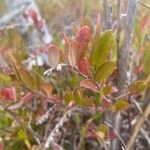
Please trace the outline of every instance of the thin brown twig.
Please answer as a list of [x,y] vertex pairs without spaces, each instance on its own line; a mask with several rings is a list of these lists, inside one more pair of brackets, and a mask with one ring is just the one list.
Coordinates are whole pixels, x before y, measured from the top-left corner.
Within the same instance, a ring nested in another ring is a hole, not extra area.
[[131,93],[128,92],[126,93],[125,93],[116,97],[113,98],[113,100],[115,100],[120,99],[129,95]]
[[142,128],[141,127],[140,131],[144,137],[147,141],[147,142],[149,145],[150,147],[150,138],[147,132]]
[[[125,31],[123,43],[123,48],[119,49],[118,56],[118,78],[117,82],[118,94],[119,95],[124,93],[126,89],[125,85],[128,78],[127,75],[127,70],[128,58],[130,46],[131,42],[134,19],[136,14],[136,8],[137,0],[128,0],[127,10],[127,14],[125,27]],[[120,111],[119,113],[114,114],[113,119],[113,125],[114,127],[120,135],[120,129],[122,120]],[[114,139],[116,140],[113,140],[111,147],[112,150],[118,150],[119,148],[119,146],[118,139]]]
[[0,26],[1,28],[5,26],[6,25],[11,21],[17,16],[24,12],[30,4],[29,2],[24,2],[24,4],[23,2],[21,6],[20,4],[20,7],[12,12],[6,15],[1,19],[0,20]]
[[150,102],[149,105],[147,105],[146,109],[145,109],[143,114],[140,115],[134,127],[133,128],[131,135],[127,143],[127,149],[130,150],[131,150],[131,149],[133,145],[137,135],[140,130],[139,130],[141,127],[143,123],[150,113]]
[[113,128],[111,124],[105,121],[104,122],[104,123],[114,130],[116,135],[117,135],[120,140],[121,141],[123,146],[124,146],[125,150],[127,150],[127,149],[126,145],[124,141],[119,134],[115,128]]
[[83,115],[87,116],[93,114],[93,110],[87,108],[86,110],[86,108],[84,109],[80,107],[74,106],[76,107],[74,107],[67,111],[56,125],[55,127],[51,132],[49,136],[46,141],[45,146],[45,148],[49,148],[49,146],[53,146],[54,142],[56,145],[57,143],[60,139],[62,134],[61,131],[62,133],[61,129],[66,127],[64,125],[64,124],[71,121],[70,119],[71,119],[74,114],[75,113],[77,112]]
[[148,9],[150,9],[150,5],[146,4],[146,3],[139,1],[138,2],[139,4],[144,7]]

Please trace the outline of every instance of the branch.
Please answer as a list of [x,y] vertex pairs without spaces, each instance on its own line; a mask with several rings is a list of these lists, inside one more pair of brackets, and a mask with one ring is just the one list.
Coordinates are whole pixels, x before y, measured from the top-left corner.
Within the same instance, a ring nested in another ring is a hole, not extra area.
[[[125,90],[125,88],[127,80],[127,74],[128,56],[130,51],[130,47],[132,34],[134,20],[136,13],[136,8],[137,0],[128,0],[127,11],[126,22],[125,27],[125,31],[123,43],[123,48],[120,48],[118,54],[118,77],[117,86],[119,93],[118,91],[118,95],[120,95],[124,94]],[[120,128],[122,120],[120,111],[119,112],[115,114],[113,118],[113,123],[114,127],[118,132],[120,135]],[[119,148],[118,143],[118,139],[115,139],[112,143],[112,150],[117,150]],[[120,4],[119,2],[118,0],[118,4]],[[120,7],[119,5],[118,7]]]
[[11,12],[3,17],[4,18],[0,19],[0,28],[4,28],[5,26],[6,25],[11,21],[17,17],[17,16],[21,14],[26,10],[30,3],[28,2],[25,3],[25,2],[21,4],[19,8],[18,6],[18,9],[17,9],[12,12]]
[[65,127],[66,129],[65,124],[71,121],[71,119],[76,112],[78,112],[83,115],[86,116],[93,114],[93,111],[89,109],[76,107],[74,107],[72,108],[65,113],[64,115],[56,125],[54,129],[52,131],[47,139],[45,144],[45,148],[49,148],[51,145],[52,147],[55,146],[54,144],[58,143],[63,133],[62,132],[64,129]]
[[118,137],[122,143],[123,147],[124,145],[125,150],[127,150],[127,149],[126,145],[124,141],[119,134],[116,129],[113,128],[111,124],[105,121],[104,122],[104,123],[114,130],[115,133]]
[[130,137],[127,143],[127,149],[130,150],[131,149],[133,145],[137,135],[143,123],[150,113],[150,102],[149,105],[147,105],[146,109],[145,109],[143,114],[139,116],[139,117],[133,129]]
[[56,105],[55,104],[50,108],[49,109],[45,114],[40,117],[36,123],[36,125],[41,125],[48,121],[49,118],[51,114],[55,112]]
[[104,30],[110,29],[111,28],[112,18],[112,12],[111,7],[108,2],[108,0],[103,0],[103,11],[104,19],[103,17],[104,23]]
[[142,128],[141,127],[140,131],[144,137],[147,141],[147,142],[149,145],[150,147],[150,138],[147,132]]
[[148,9],[150,9],[150,5],[146,4],[146,3],[139,1],[138,2],[139,4],[144,7]]

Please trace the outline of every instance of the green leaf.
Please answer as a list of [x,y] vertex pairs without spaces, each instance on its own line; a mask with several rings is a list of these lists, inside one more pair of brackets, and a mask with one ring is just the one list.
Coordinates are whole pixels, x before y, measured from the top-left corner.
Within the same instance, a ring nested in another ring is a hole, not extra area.
[[146,43],[145,46],[144,51],[143,62],[144,68],[144,72],[147,76],[148,75],[150,74],[150,69],[149,65],[150,61],[150,43]]
[[73,94],[74,100],[77,105],[80,105],[85,106],[86,103],[85,102],[83,98],[82,97],[81,93],[79,89],[75,89],[77,90],[74,90]]
[[93,50],[90,56],[90,63],[94,68],[95,69],[105,62],[108,58],[108,55],[109,57],[111,51],[114,47],[114,38],[112,34],[112,31],[110,30],[106,30],[108,31],[103,32],[101,36],[98,38],[94,39],[92,47],[92,51]]
[[11,76],[5,75],[7,74],[0,73],[0,86],[7,86],[11,84],[12,80],[10,77]]
[[20,69],[19,72],[19,74],[21,78],[21,80],[25,85],[28,89],[33,90],[35,89],[35,84],[33,79],[29,72],[23,69]]
[[21,129],[20,129],[17,134],[20,140],[21,139],[26,139],[26,133]]
[[128,88],[128,91],[132,94],[134,94],[142,92],[145,90],[146,90],[147,86],[146,82],[141,80],[137,80],[139,81],[136,81],[132,83],[131,84]]
[[69,104],[72,100],[73,102],[73,95],[72,91],[65,91],[64,96],[64,100],[65,104]]
[[107,125],[106,125],[102,123],[98,126],[99,131],[103,132],[105,135],[108,131],[108,129]]
[[104,85],[100,91],[101,96],[102,95],[106,95],[110,94],[110,93],[112,89],[111,85],[105,85],[105,87]]
[[115,62],[110,61],[106,61],[108,62],[103,63],[97,70],[94,75],[94,77],[95,81],[99,81],[97,82],[102,81],[106,79],[112,74],[115,69],[115,65],[116,67]]
[[118,101],[112,105],[111,104],[111,109],[113,112],[116,111],[123,111],[129,108],[129,104],[127,100],[125,99],[118,99],[120,100],[116,100]]

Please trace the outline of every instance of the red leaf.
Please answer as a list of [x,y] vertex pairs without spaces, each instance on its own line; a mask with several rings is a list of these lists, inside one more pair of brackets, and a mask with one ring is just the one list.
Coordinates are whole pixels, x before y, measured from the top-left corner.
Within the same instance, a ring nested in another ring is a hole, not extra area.
[[89,41],[90,34],[90,30],[88,26],[84,26],[80,28],[79,29],[76,35],[75,40],[79,43],[88,43]]
[[118,91],[119,90],[115,87],[111,87],[111,93],[117,93]]
[[97,91],[97,88],[93,80],[87,79],[85,80],[84,80],[80,82],[80,86],[85,88],[88,89],[89,89],[95,92]]
[[21,100],[23,101],[23,104],[25,104],[29,103],[32,98],[33,98],[33,94],[30,92],[29,92],[24,96],[23,96]]
[[9,87],[4,87],[0,89],[0,98],[4,100],[16,100],[16,89],[14,87],[8,88]]
[[111,131],[106,134],[106,139],[111,140],[115,139],[116,138],[116,134],[113,132]]
[[43,20],[39,20],[37,24],[36,25],[37,28],[41,29],[42,28],[44,24]]
[[78,46],[78,42],[74,41],[70,43],[68,53],[68,60],[71,66],[74,67],[76,66],[77,62],[77,56]]
[[28,16],[30,16],[34,23],[35,24],[39,23],[38,22],[38,19],[36,11],[32,9],[31,8],[28,12]]
[[146,14],[145,17],[144,15],[140,21],[140,29],[142,29],[142,32],[145,28],[147,24],[148,25],[149,18]]
[[103,109],[107,109],[108,108],[110,104],[110,100],[109,100],[105,98],[104,98],[102,102],[102,107]]
[[33,97],[33,94],[30,92],[29,91],[26,95],[21,98],[21,102],[20,100],[19,102],[15,104],[10,106],[9,109],[12,110],[16,110],[20,108],[24,105],[28,104]]
[[2,143],[0,143],[0,150],[4,150],[4,147]]
[[75,39],[79,44],[78,48],[77,59],[77,63],[79,61],[84,57],[85,53],[87,50],[90,38],[90,30],[88,26],[84,26],[80,28],[77,33]]
[[80,72],[85,75],[88,76],[89,69],[89,65],[87,57],[82,58],[78,63],[77,66]]
[[[33,19],[34,25],[38,28],[42,28],[44,23],[43,22],[41,19],[39,19],[36,11],[32,9],[31,8],[28,12],[27,16],[31,17],[32,21]],[[25,17],[26,19],[26,16]]]
[[56,102],[60,102],[61,100],[61,99],[58,95],[54,94],[48,97],[50,98],[50,99]]
[[87,130],[86,137],[92,139],[97,139],[97,136],[94,130],[90,128],[88,129]]
[[51,44],[48,49],[48,53],[49,63],[51,67],[55,67],[59,64],[60,60],[60,50],[55,46]]

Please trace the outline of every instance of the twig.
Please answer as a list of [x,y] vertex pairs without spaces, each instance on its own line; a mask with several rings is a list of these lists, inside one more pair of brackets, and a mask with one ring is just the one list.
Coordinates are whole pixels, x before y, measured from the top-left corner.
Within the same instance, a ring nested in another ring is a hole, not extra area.
[[150,9],[150,5],[147,4],[143,2],[139,1],[138,2],[139,4],[144,7]]
[[143,123],[150,113],[150,104],[148,105],[147,105],[146,109],[145,109],[143,114],[139,116],[139,117],[133,129],[130,137],[127,143],[127,149],[130,150],[132,147],[134,143],[136,137],[139,131],[139,130],[141,127]]
[[81,114],[88,116],[88,115],[93,113],[93,111],[89,109],[85,109],[77,107],[74,107],[72,108],[66,112],[62,118],[60,120],[52,131],[47,139],[45,144],[45,148],[48,148],[49,146],[53,146],[54,143],[56,143],[60,140],[62,133],[61,133],[64,127],[65,127],[64,124],[71,121],[70,119],[71,119],[74,114],[74,113],[79,112]]
[[56,102],[54,99],[45,95],[41,92],[36,90],[34,91],[31,90],[23,85],[18,84],[18,86],[20,86],[25,89],[32,93],[41,97],[45,98],[45,100],[52,104],[55,104]]
[[128,92],[126,93],[125,93],[116,97],[113,98],[113,100],[115,100],[120,99],[129,95],[131,93]]
[[[128,58],[130,46],[132,34],[132,32],[134,20],[136,13],[136,8],[137,0],[128,0],[127,11],[126,23],[125,27],[125,31],[123,44],[123,48],[119,50],[118,57],[118,72],[119,70],[118,76],[118,80],[117,82],[118,92],[119,90],[118,94],[120,95],[124,93],[125,91],[125,87],[127,79],[127,68]],[[119,112],[115,114],[113,118],[113,124],[115,129],[120,133],[120,127],[122,119],[121,117],[121,113]],[[118,140],[116,139],[112,142],[112,145],[111,149],[113,150],[117,150],[119,147]]]
[[59,122],[57,124],[54,129],[53,129],[51,133],[47,139],[45,144],[45,148],[49,148],[49,146],[53,146],[53,143],[57,143],[59,140],[61,136],[61,132],[60,129],[63,128],[64,124],[65,123],[69,121],[71,116],[72,116],[72,114],[76,109],[76,107],[66,112]]
[[28,2],[24,3],[26,2],[22,3],[22,4],[19,8],[8,14],[3,17],[0,21],[0,28],[4,27],[6,25],[11,21],[17,16],[24,12],[26,10],[30,3]]
[[20,26],[20,24],[15,24],[17,23],[9,25],[1,27],[0,26],[0,31],[6,30],[13,29]]
[[140,131],[144,137],[147,141],[147,142],[150,147],[150,137],[149,137],[147,132],[146,132],[141,126]]
[[45,114],[40,117],[36,123],[36,125],[41,125],[45,123],[49,118],[51,113],[53,113],[55,111],[56,105],[55,105],[51,107]]
[[81,76],[85,79],[89,79],[88,76],[84,75],[82,72],[81,73],[77,67],[74,67],[74,70]]
[[[121,3],[120,0],[117,0],[117,32],[116,39],[117,49],[117,53],[119,56],[120,44],[120,35],[121,25],[120,12],[120,7]],[[119,65],[119,64],[118,63],[118,65]]]
[[40,140],[38,136],[33,130],[31,126],[32,117],[32,113],[30,116],[30,119],[28,123],[27,128],[33,136],[36,141],[41,149],[42,149],[41,141]]
[[142,113],[143,115],[143,111],[142,108],[141,108],[139,103],[135,100],[134,99],[132,100],[135,105],[139,111],[141,115]]
[[103,18],[104,22],[104,30],[110,29],[111,28],[112,18],[112,13],[111,6],[109,4],[108,0],[103,0],[103,8],[104,20]]
[[104,123],[114,130],[116,135],[117,135],[120,140],[121,141],[123,146],[124,146],[125,150],[127,150],[127,149],[126,145],[124,141],[119,134],[115,128],[113,128],[111,124],[105,121],[104,122]]

